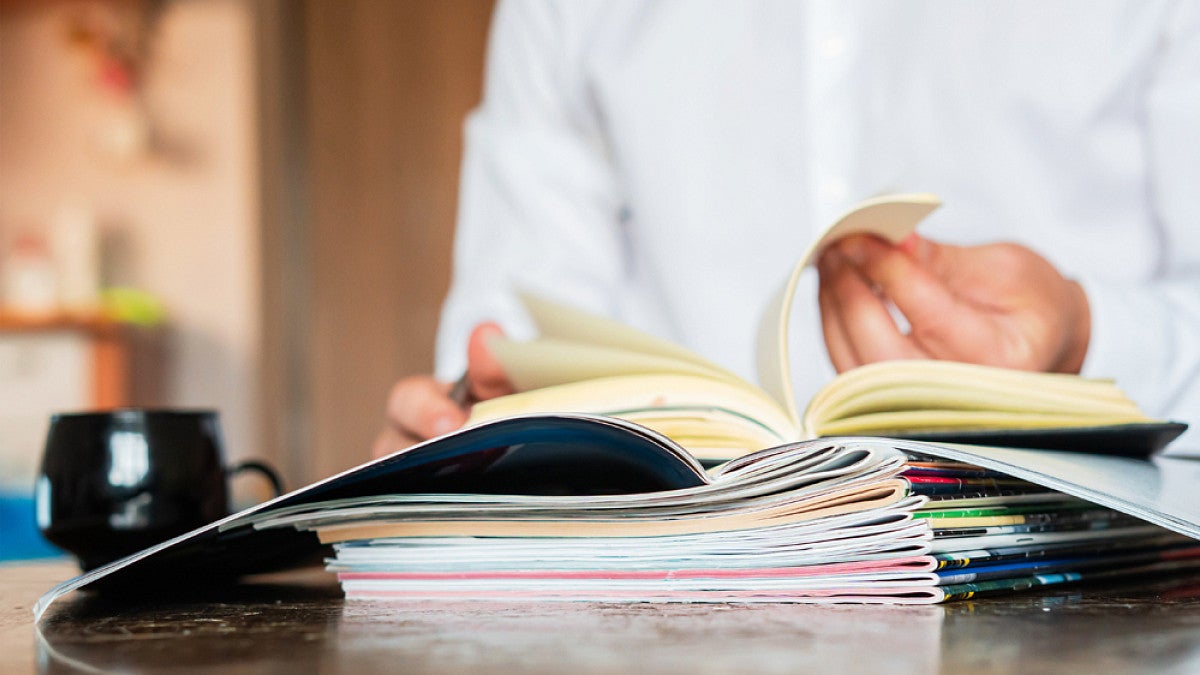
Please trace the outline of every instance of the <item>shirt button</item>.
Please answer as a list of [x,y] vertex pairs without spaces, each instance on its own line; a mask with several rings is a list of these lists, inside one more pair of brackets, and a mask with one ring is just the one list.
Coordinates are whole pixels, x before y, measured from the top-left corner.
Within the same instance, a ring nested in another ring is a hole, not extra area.
[[839,179],[827,179],[821,182],[819,189],[822,196],[829,201],[838,202],[844,201],[847,198],[849,191],[847,184],[843,181]]

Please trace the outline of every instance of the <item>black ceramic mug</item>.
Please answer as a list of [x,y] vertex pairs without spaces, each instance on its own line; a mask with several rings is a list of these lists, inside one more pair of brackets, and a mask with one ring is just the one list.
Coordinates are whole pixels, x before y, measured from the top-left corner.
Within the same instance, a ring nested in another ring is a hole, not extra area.
[[222,518],[230,513],[228,478],[247,469],[263,473],[278,495],[283,489],[275,472],[257,461],[226,468],[217,412],[211,411],[124,409],[115,411],[59,414],[52,416],[35,493],[38,527],[47,540],[76,556],[85,571]]

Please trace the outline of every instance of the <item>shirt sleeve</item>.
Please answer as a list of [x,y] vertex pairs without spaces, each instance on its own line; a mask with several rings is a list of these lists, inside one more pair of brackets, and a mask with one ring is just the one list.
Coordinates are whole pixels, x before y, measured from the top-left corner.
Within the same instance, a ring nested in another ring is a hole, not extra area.
[[609,155],[581,70],[577,15],[584,4],[504,1],[496,8],[489,38],[483,103],[467,120],[451,286],[442,313],[437,345],[437,375],[452,380],[465,366],[466,341],[472,327],[480,321],[495,320],[514,336],[527,337],[530,328],[517,299],[517,290],[544,294],[599,313],[608,310],[624,264],[619,219],[621,209]]
[[[1161,252],[1154,277],[1138,285],[1097,278],[1081,279],[1091,304],[1092,332],[1083,374],[1112,377],[1151,415],[1200,425],[1200,188],[1200,71],[1200,3],[1182,2],[1165,37],[1159,63],[1145,93],[1145,128],[1149,167],[1149,199],[1155,211]],[[1200,449],[1200,430],[1192,429],[1175,447],[1193,450]]]

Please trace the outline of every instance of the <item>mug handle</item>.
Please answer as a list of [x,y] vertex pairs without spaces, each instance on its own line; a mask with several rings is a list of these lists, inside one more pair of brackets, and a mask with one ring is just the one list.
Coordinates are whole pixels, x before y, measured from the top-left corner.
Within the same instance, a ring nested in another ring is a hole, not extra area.
[[247,460],[239,463],[227,470],[227,475],[235,475],[244,471],[254,471],[259,473],[265,477],[270,483],[274,492],[275,497],[281,496],[285,491],[282,481],[273,468],[262,462],[254,460]]

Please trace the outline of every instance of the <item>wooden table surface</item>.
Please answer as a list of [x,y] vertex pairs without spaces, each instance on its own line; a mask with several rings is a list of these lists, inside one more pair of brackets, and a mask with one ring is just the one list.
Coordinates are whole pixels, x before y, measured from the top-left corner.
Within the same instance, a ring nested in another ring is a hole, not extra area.
[[215,673],[396,672],[668,672],[705,673],[750,672],[987,673],[991,672],[1200,673],[1200,577],[1179,577],[1148,584],[1075,587],[932,607],[809,606],[795,605],[683,605],[424,603],[345,602],[328,574],[312,569],[184,599],[120,602],[79,594],[53,606],[36,631],[30,607],[45,589],[75,572],[69,564],[57,563],[0,566],[0,672],[211,672]]

